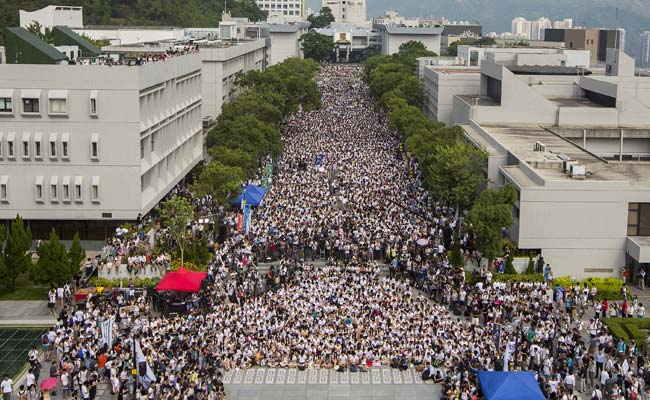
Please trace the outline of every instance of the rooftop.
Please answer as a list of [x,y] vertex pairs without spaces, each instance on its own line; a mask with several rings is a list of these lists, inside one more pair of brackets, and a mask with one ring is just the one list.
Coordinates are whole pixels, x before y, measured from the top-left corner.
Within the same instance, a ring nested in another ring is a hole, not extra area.
[[396,34],[419,35],[439,35],[443,33],[444,27],[440,26],[434,27],[416,27],[394,26],[381,26],[390,34]]
[[[547,129],[539,126],[516,126],[480,125],[498,144],[529,166],[545,181],[572,181],[570,177],[564,173],[561,166],[563,159],[567,157],[578,162],[586,167],[586,181],[628,182],[634,186],[650,186],[650,163],[644,162],[622,161],[607,161],[593,154],[570,141],[554,133],[552,128]],[[526,185],[538,185],[531,177],[520,175],[526,173],[518,166],[504,167],[506,173],[517,178],[517,182]],[[466,125],[464,132],[479,145],[490,142],[474,129],[469,129]],[[537,141],[546,145],[546,151],[534,151],[534,145]],[[489,153],[495,149],[494,144],[483,145]]]
[[522,75],[591,75],[591,71],[587,69],[583,68],[563,66],[539,65],[510,65],[506,67],[515,74]]

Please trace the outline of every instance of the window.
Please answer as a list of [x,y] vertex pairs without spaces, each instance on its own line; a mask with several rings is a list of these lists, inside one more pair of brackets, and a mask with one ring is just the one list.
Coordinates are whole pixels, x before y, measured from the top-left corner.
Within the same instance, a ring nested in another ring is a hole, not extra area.
[[77,176],[75,177],[74,186],[74,191],[75,201],[77,202],[81,202],[83,201],[82,194],[82,183],[83,177],[81,176]]
[[23,101],[23,112],[26,113],[39,113],[39,99],[35,98],[24,98]]
[[65,203],[70,201],[70,176],[65,176],[64,178],[63,176],[62,189],[62,199]]
[[8,200],[8,175],[4,175],[0,176],[0,201],[7,202]]
[[98,160],[99,158],[99,154],[98,141],[99,139],[98,134],[92,134],[91,137],[90,155],[92,160]]
[[29,158],[30,156],[30,133],[23,133],[22,140],[22,157],[25,158]]
[[12,99],[13,98],[4,97],[0,97],[0,113],[9,113],[13,112]]
[[35,199],[38,203],[43,201],[43,176],[37,176],[35,184]]
[[650,236],[650,203],[630,203],[628,211],[628,236]]
[[49,113],[52,114],[66,114],[66,99],[49,99]]
[[53,175],[50,179],[50,200],[53,202],[58,202],[59,197],[58,184],[58,177]]
[[100,192],[99,188],[100,180],[99,176],[93,176],[92,178],[91,191],[91,200],[94,202],[99,202],[99,198]]
[[39,159],[42,158],[42,133],[38,132],[37,132],[34,137],[34,157]]
[[98,91],[94,90],[90,92],[89,103],[89,112],[91,116],[97,116],[98,104]]
[[15,158],[15,150],[14,146],[15,142],[15,134],[14,132],[10,132],[7,137],[7,156],[10,158]]
[[0,132],[0,158],[1,160],[4,156],[3,151],[3,136],[4,136],[3,132]]
[[144,159],[145,157],[145,141],[144,139],[140,141],[140,151],[141,159]]
[[70,155],[69,137],[69,133],[64,133],[62,134],[61,143],[61,157],[64,159],[68,159]]
[[55,133],[51,133],[49,139],[49,154],[50,158],[57,158],[57,134]]
[[150,139],[151,143],[151,152],[155,152],[156,150],[155,143],[156,145],[157,137],[158,132],[153,132],[151,135]]

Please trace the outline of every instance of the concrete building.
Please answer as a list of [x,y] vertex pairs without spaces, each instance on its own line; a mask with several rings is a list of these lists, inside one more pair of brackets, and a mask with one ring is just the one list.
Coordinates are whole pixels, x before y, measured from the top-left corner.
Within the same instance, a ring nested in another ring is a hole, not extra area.
[[644,31],[642,35],[641,57],[640,61],[641,67],[650,67],[650,31]]
[[566,19],[554,21],[553,24],[553,28],[558,29],[572,29],[573,27],[573,19],[569,18],[564,18]]
[[531,22],[531,31],[529,36],[531,40],[544,40],[544,35],[545,29],[552,27],[552,22],[548,19],[543,17]]
[[530,39],[531,30],[532,26],[532,22],[522,17],[517,17],[512,20],[511,32],[513,36],[517,37],[526,38]]
[[366,24],[366,0],[322,0],[322,7],[329,7],[331,10],[336,22],[340,22],[356,24],[361,26]]
[[625,29],[601,29],[597,28],[561,29],[554,29],[546,29],[544,40],[554,42],[564,42],[564,48],[571,49],[589,50],[591,54],[591,65],[598,65],[606,62],[608,48],[625,49]]
[[274,65],[292,57],[303,58],[303,53],[298,39],[309,30],[309,23],[305,22],[298,22],[291,24],[269,24],[268,27],[271,39],[271,52],[269,65]]
[[114,225],[125,220],[134,220],[139,213],[145,214],[202,159],[201,94],[201,57],[197,52],[136,66],[122,65],[42,65],[0,64],[0,220],[7,221],[19,214],[27,220],[35,237],[46,237],[53,225],[65,240],[78,230],[82,239],[104,239]]
[[327,28],[315,29],[320,34],[332,37],[335,46],[332,60],[338,62],[359,62],[362,58],[365,50],[370,48],[381,49],[382,43],[382,38],[381,34],[378,30],[363,27],[359,27],[354,24],[349,23],[333,22]]
[[300,21],[306,19],[305,10],[305,4],[304,0],[255,0],[260,9],[267,11],[269,17],[275,17],[280,16],[285,18],[289,21]]
[[50,5],[41,9],[31,12],[19,10],[19,17],[20,27],[26,28],[30,25],[35,22],[39,23],[44,28],[52,28],[55,26],[64,26],[72,28],[79,28],[83,27],[83,7]]
[[424,44],[427,49],[440,55],[441,41],[441,36],[444,28],[440,26],[436,27],[414,27],[392,26],[379,25],[378,30],[381,34],[381,44],[382,54],[387,55],[398,53],[400,45],[409,41],[419,41]]
[[610,49],[607,63],[616,75],[598,76],[564,66],[523,66],[502,65],[488,61],[482,64],[480,72],[480,89],[476,95],[455,95],[451,121],[462,125],[468,141],[489,153],[485,169],[491,189],[509,183],[517,189],[518,195],[514,210],[515,222],[508,230],[509,237],[522,249],[540,251],[557,276],[571,275],[580,278],[595,276],[616,276],[623,265],[633,266],[633,277],[638,267],[650,262],[650,128],[650,78],[633,77],[634,65],[622,51]]

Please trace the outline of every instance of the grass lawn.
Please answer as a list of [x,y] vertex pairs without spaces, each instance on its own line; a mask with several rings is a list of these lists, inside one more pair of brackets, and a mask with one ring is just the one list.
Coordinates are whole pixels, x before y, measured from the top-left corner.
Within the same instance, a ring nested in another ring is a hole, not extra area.
[[29,286],[31,287],[17,287],[16,290],[12,292],[8,290],[3,288],[0,292],[0,301],[32,300],[42,300],[47,301],[47,295],[50,287]]
[[0,301],[33,300],[42,300],[47,301],[47,295],[49,290],[49,286],[41,286],[30,283],[28,274],[24,274],[19,276],[16,282],[16,288],[13,292],[2,286],[0,286]]

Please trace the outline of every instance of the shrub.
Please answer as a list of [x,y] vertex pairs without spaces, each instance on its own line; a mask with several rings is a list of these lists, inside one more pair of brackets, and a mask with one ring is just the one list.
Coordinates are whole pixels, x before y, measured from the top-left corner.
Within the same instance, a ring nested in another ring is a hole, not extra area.
[[[202,266],[202,267],[195,264],[186,260],[185,260],[184,264],[184,268],[191,271],[198,271],[203,272],[207,271],[207,266]],[[170,267],[172,271],[176,271],[177,270],[181,267],[181,263],[180,259],[174,259],[176,260],[172,260]]]
[[[496,273],[498,274],[493,274],[493,281],[502,282],[511,282],[515,283],[524,282],[544,282],[543,274],[500,274]],[[472,285],[476,283],[480,280],[480,276],[471,272],[465,270],[465,277],[467,284]]]
[[[96,287],[110,287],[108,288],[117,287],[127,287],[129,283],[129,279],[113,279],[93,277],[89,282],[90,285]],[[146,287],[155,286],[160,280],[156,278],[134,278],[133,280],[136,287]]]
[[603,318],[602,321],[612,335],[617,339],[623,339],[628,344],[630,343],[630,339],[634,339],[639,350],[643,349],[647,334],[644,330],[650,329],[650,319],[646,318],[636,319],[638,318]]
[[529,254],[529,259],[527,268],[525,272],[527,275],[534,274],[535,274],[535,262],[534,262],[532,254]]
[[[582,287],[585,282],[591,288],[592,283],[596,286],[597,292],[596,299],[601,300],[605,299],[610,300],[622,300],[621,289],[623,285],[623,280],[616,278],[606,278],[592,277],[594,278],[589,278],[579,281],[574,282]],[[554,278],[554,285],[559,285],[566,288],[573,286],[571,279],[571,277],[565,276],[565,277]]]

